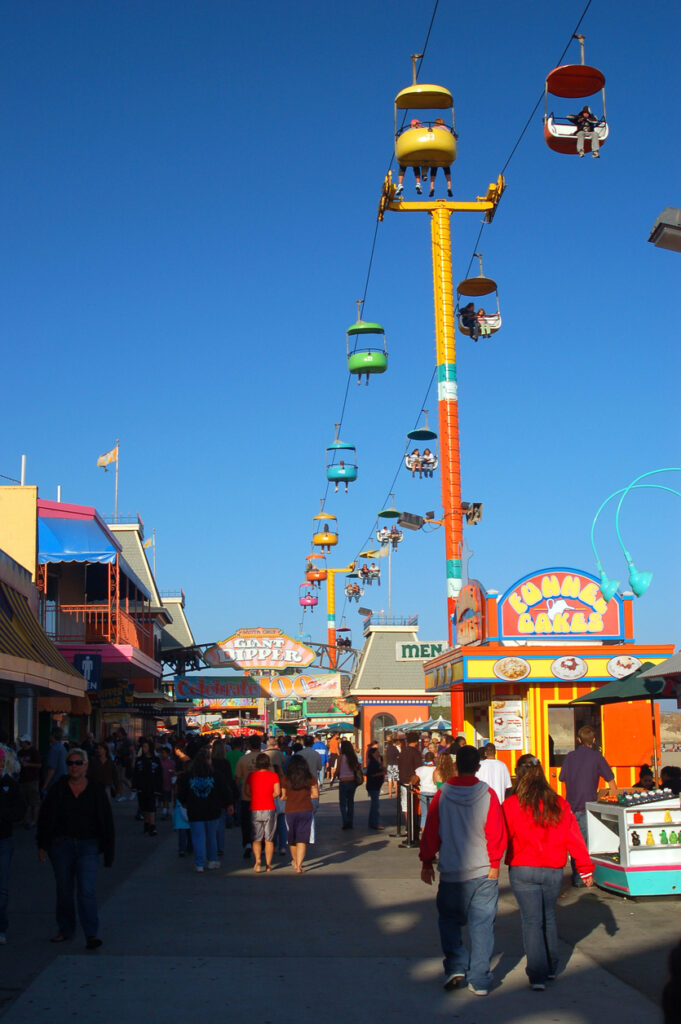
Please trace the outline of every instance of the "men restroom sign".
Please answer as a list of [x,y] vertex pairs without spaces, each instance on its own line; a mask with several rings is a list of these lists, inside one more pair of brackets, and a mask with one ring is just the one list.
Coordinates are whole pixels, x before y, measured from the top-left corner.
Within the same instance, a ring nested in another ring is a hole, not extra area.
[[426,642],[422,643],[414,642],[410,643],[406,642],[398,642],[396,645],[396,661],[424,661],[434,657],[442,653],[447,650],[449,646],[446,641],[440,641],[438,642]]

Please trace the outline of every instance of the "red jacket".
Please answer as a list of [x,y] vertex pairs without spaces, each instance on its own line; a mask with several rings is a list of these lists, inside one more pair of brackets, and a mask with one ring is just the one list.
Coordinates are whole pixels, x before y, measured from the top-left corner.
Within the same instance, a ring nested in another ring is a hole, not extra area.
[[558,822],[546,826],[538,825],[534,820],[531,809],[520,804],[517,795],[512,795],[505,800],[502,807],[508,833],[508,847],[505,862],[510,866],[525,866],[555,868],[563,868],[569,854],[574,858],[580,875],[585,878],[592,874],[593,868],[585,842],[574,814],[566,800],[558,796],[562,814]]
[[[495,793],[489,789],[489,806],[484,826],[484,836],[490,868],[498,868],[506,845],[506,831],[501,806]],[[424,865],[431,865],[441,846],[439,804],[444,792],[444,786],[438,792],[430,803],[425,826],[420,840],[420,858]],[[466,787],[484,784],[474,776],[460,776],[449,779],[447,785],[458,787]]]

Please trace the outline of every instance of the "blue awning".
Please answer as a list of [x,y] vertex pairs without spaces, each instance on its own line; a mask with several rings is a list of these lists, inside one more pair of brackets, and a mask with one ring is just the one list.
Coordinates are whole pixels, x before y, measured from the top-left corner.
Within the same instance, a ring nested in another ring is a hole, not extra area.
[[38,528],[38,564],[66,562],[93,563],[115,563],[117,548],[111,539],[95,519],[83,519],[39,517]]

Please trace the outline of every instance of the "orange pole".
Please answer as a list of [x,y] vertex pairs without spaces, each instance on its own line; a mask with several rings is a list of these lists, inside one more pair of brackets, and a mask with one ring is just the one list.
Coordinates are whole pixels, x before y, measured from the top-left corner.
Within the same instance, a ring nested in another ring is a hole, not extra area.
[[454,298],[453,294],[450,219],[452,211],[443,206],[430,211],[433,267],[435,315],[441,482],[446,555],[447,609],[449,643],[453,647],[453,617],[458,596],[462,586],[462,570],[461,555],[463,536],[461,502],[461,467],[456,370]]

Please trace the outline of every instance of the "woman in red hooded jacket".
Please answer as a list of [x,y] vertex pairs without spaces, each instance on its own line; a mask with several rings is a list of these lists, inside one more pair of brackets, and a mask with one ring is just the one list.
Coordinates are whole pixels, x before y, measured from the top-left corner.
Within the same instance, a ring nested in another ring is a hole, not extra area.
[[532,989],[545,990],[545,982],[556,977],[558,962],[558,938],[555,914],[555,905],[562,886],[563,872],[568,853],[575,858],[577,869],[587,887],[593,884],[593,866],[576,819],[568,803],[551,788],[544,774],[540,761],[529,753],[518,758],[514,791],[502,804],[508,835],[506,862],[509,866],[510,884],[520,908],[523,940],[527,962],[526,971]]

